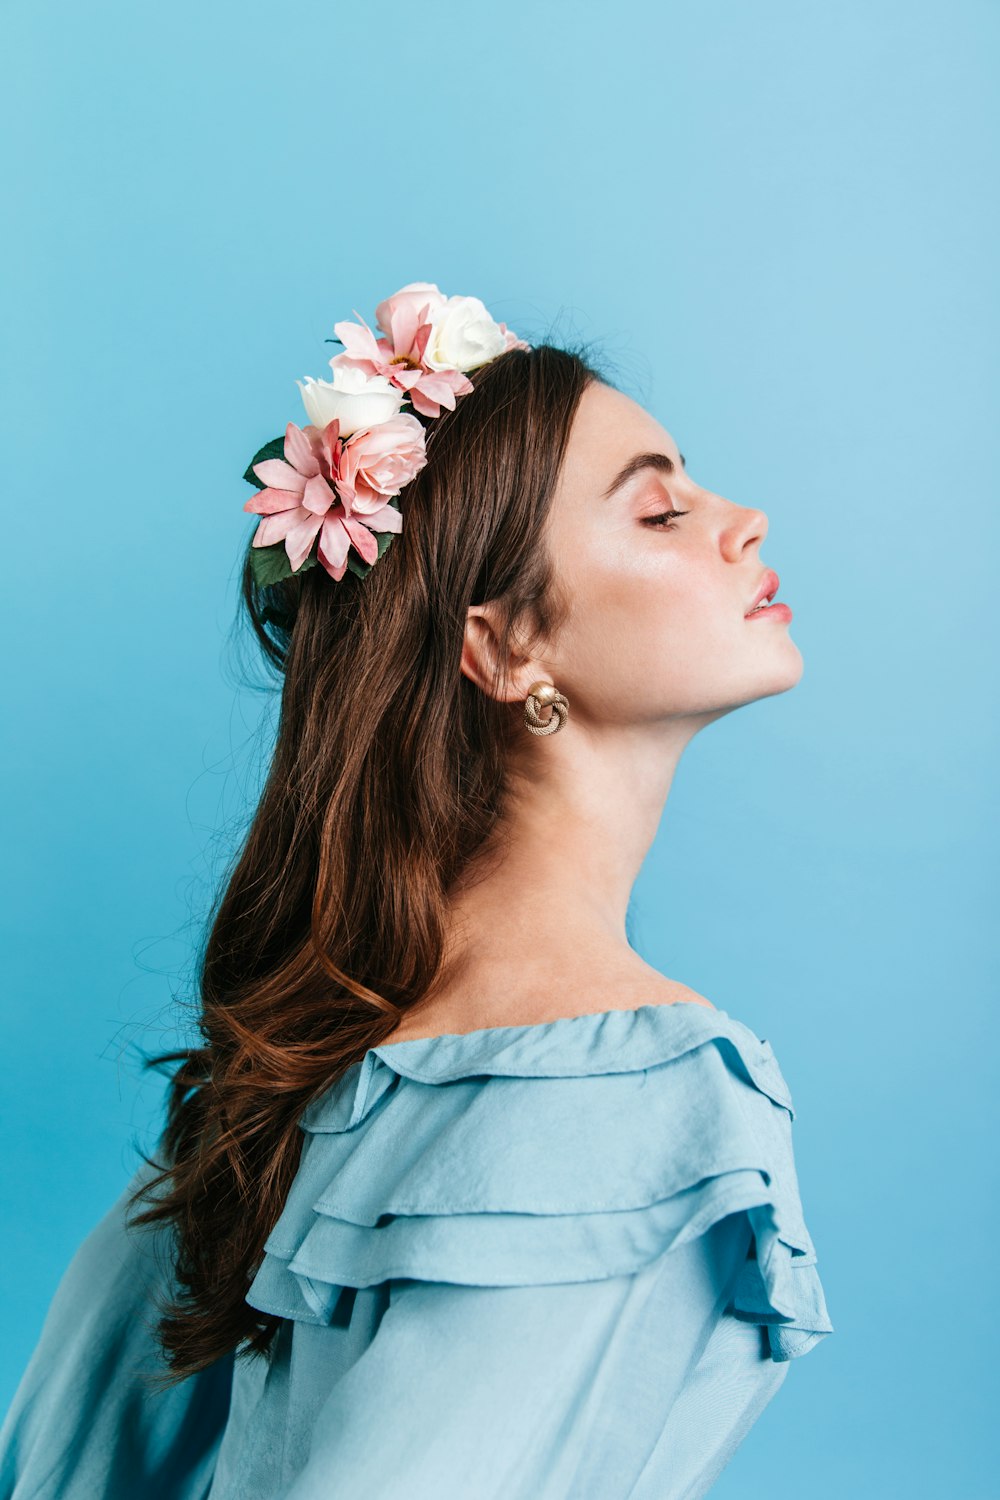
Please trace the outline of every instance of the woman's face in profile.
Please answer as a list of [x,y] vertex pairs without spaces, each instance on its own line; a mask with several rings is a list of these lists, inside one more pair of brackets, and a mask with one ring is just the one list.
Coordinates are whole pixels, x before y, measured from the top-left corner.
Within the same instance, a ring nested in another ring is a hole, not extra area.
[[[727,710],[795,686],[802,674],[802,657],[790,636],[787,609],[746,617],[770,568],[760,555],[768,524],[763,511],[736,503],[701,486],[687,471],[674,439],[644,408],[614,388],[595,382],[587,388],[578,407],[546,529],[557,580],[570,599],[569,616],[542,658],[557,687],[569,697],[575,719],[628,723],[697,715],[719,716]],[[661,454],[661,466],[637,466],[612,489],[616,480],[638,455]]]

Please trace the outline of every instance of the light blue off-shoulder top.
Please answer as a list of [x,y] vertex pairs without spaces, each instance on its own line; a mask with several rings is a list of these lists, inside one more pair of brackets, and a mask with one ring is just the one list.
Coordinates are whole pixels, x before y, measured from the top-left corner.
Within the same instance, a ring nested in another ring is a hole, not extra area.
[[577,1500],[692,1500],[705,1494],[784,1379],[791,1359],[811,1351],[832,1328],[800,1197],[791,1142],[792,1099],[769,1043],[720,1009],[684,1001],[374,1046],[302,1114],[302,1161],[246,1300],[283,1320],[269,1359],[230,1356],[163,1392],[149,1390],[141,1376],[162,1367],[150,1297],[172,1285],[164,1227],[126,1228],[125,1196],[149,1170],[146,1165],[80,1247],[63,1276],[0,1436],[0,1497],[8,1500]]

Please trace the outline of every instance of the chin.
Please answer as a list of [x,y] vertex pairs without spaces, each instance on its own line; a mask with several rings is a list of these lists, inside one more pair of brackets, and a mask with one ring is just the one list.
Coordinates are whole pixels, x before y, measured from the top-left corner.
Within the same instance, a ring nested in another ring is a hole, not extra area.
[[795,643],[786,635],[783,641],[769,643],[768,650],[758,649],[748,677],[749,692],[746,701],[752,701],[785,692],[797,685],[803,675],[804,665],[802,655]]
[[776,693],[786,691],[795,686],[801,680],[804,670],[804,662],[801,654],[794,642],[789,639],[787,643],[788,649],[781,653],[783,659],[775,665],[773,672],[769,674],[775,684],[767,692]]

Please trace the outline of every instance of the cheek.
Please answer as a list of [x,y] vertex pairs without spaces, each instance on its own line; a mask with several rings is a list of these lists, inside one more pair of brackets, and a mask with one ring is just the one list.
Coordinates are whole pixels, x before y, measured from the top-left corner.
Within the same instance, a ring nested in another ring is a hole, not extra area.
[[617,533],[608,538],[605,553],[582,558],[572,597],[580,604],[579,614],[604,623],[603,627],[624,635],[656,636],[661,640],[687,621],[694,621],[718,613],[719,563],[713,568],[678,537],[667,538],[648,531],[639,534]]
[[618,549],[604,557],[576,553],[573,569],[564,575],[573,604],[560,639],[558,659],[567,688],[573,683],[593,697],[622,696],[638,710],[647,697],[687,697],[734,657],[734,631],[743,625],[731,591],[721,590],[718,560],[713,567],[662,540],[659,547],[638,548],[624,556]]
[[718,609],[711,596],[707,571],[683,556],[666,552],[668,543],[637,545],[629,552],[615,536],[604,555],[578,555],[564,577],[573,606],[562,635],[565,656],[573,655],[573,666],[588,674],[599,664],[613,661],[625,676],[645,670],[703,633]]

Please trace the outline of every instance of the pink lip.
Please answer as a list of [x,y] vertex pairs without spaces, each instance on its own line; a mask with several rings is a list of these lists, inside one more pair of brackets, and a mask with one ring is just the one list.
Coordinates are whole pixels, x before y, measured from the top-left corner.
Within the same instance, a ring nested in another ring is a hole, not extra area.
[[756,593],[747,611],[747,615],[766,598],[773,598],[777,594],[780,584],[779,576],[772,569],[767,569],[762,576]]
[[755,610],[744,618],[751,620],[767,617],[779,621],[789,622],[793,617],[792,611],[788,605],[782,602],[777,602],[769,606]]

